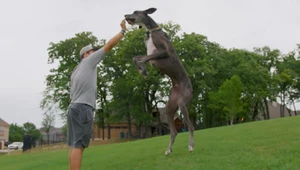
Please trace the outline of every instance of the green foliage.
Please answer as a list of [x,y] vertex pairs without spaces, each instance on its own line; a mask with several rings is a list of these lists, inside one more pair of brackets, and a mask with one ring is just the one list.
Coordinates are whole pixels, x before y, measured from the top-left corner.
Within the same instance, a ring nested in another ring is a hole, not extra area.
[[23,141],[23,136],[26,135],[30,135],[34,137],[35,139],[39,139],[41,135],[40,132],[33,123],[29,122],[27,122],[22,125],[24,126],[20,126],[15,123],[16,124],[11,124],[9,130],[9,141],[12,142],[19,141],[17,142]]
[[241,96],[242,98],[243,85],[239,76],[234,75],[236,76],[232,76],[229,80],[225,80],[225,82],[220,86],[218,91],[209,94],[209,97],[212,103],[208,106],[214,109],[212,110],[220,110],[224,114],[220,114],[220,117],[223,118],[228,121],[231,120],[231,124],[233,123],[233,119],[237,117],[242,117],[238,115],[243,112],[243,104],[244,106]]
[[49,113],[45,113],[44,116],[42,123],[42,127],[45,131],[47,134],[50,130],[50,129],[54,127],[55,115],[51,112],[47,112]]
[[85,32],[79,33],[74,35],[76,36],[56,43],[50,43],[50,47],[48,49],[48,64],[53,64],[59,66],[56,68],[52,68],[46,78],[46,88],[44,92],[44,98],[41,102],[41,109],[51,109],[54,104],[58,104],[59,109],[63,111],[62,116],[65,117],[65,111],[67,110],[70,100],[69,94],[70,88],[70,77],[73,70],[79,62],[80,60],[79,56],[79,52],[82,47],[90,44],[94,46],[100,47],[104,44],[104,40],[99,42],[97,38],[93,36],[91,32]]
[[48,144],[49,146],[49,133],[52,128],[54,128],[55,115],[54,114],[52,110],[49,111],[44,114],[44,117],[42,123],[42,127],[47,134]]
[[[240,123],[240,118],[244,118],[245,122],[255,120],[262,116],[267,120],[270,116],[267,105],[269,101],[275,101],[280,100],[282,105],[295,105],[300,96],[300,45],[293,51],[283,55],[278,49],[272,49],[268,46],[256,47],[251,51],[243,49],[227,49],[215,42],[209,41],[207,37],[194,32],[190,33],[183,32],[178,24],[170,22],[163,24],[159,24],[167,33],[193,84],[193,98],[189,107],[190,116],[197,128],[205,128],[226,125],[229,119],[233,123]],[[132,61],[133,56],[146,55],[146,49],[144,43],[145,29],[133,29],[128,31],[122,40],[107,54],[105,58],[98,66],[98,93],[97,106],[101,111],[97,112],[100,127],[113,122],[131,122],[137,125],[149,125],[153,119],[150,114],[155,107],[163,107],[169,96],[171,85],[170,79],[162,74],[155,68],[147,63],[148,77],[143,77],[139,74]],[[101,47],[105,44],[105,40],[100,41],[89,32],[78,33],[73,37],[57,43],[51,43],[48,49],[49,63],[59,67],[51,69],[46,79],[47,86],[41,106],[45,109],[57,104],[62,112],[63,120],[69,103],[70,74],[79,61],[78,53],[81,47],[90,44]]]
[[37,129],[36,128],[36,127],[33,123],[27,122],[23,124],[24,134],[30,135],[34,137],[35,141],[36,140],[40,139],[41,135],[40,131]]
[[24,130],[22,126],[18,126],[17,124],[10,124],[9,133],[9,141],[12,142],[19,141],[17,142],[23,141]]

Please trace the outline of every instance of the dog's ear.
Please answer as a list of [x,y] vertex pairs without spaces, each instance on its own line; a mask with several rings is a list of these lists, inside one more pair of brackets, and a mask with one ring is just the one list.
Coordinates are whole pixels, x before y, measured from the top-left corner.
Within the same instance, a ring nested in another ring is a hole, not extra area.
[[148,14],[151,14],[155,12],[157,9],[155,8],[150,8],[144,11],[145,12]]

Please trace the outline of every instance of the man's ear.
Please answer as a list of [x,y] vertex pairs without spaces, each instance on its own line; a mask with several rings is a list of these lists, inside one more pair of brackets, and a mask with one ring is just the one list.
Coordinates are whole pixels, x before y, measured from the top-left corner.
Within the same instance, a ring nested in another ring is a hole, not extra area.
[[151,14],[155,12],[157,9],[155,8],[150,8],[144,11],[145,12],[148,14]]

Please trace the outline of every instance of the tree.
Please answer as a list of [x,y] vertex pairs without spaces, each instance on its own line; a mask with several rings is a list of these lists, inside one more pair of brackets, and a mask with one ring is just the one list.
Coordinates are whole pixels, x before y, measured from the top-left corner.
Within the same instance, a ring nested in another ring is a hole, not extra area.
[[276,76],[278,83],[280,94],[280,96],[279,96],[281,104],[280,109],[280,116],[283,117],[284,117],[284,110],[286,106],[286,101],[288,97],[291,93],[292,88],[294,84],[295,76],[296,76],[294,71],[290,69],[285,69],[280,73],[276,75]]
[[105,138],[104,132],[105,126],[105,117],[106,117],[104,112],[103,109],[98,109],[97,108],[96,113],[98,119],[97,123],[98,127],[100,127],[102,130],[102,140],[106,139]]
[[49,75],[47,75],[46,80],[46,88],[44,92],[44,97],[40,104],[41,108],[49,110],[53,108],[52,105],[58,105],[60,111],[62,111],[61,115],[64,120],[66,117],[66,112],[70,102],[70,77],[73,70],[80,61],[79,56],[79,52],[82,47],[90,44],[99,47],[103,45],[104,41],[99,42],[97,38],[93,36],[91,32],[83,32],[81,33],[75,34],[75,37],[70,38],[60,42],[56,43],[51,42],[48,51],[49,58],[48,59],[48,64],[58,64],[58,68],[52,68]]
[[26,135],[30,135],[36,140],[40,139],[41,134],[40,133],[40,132],[33,123],[27,122],[23,124],[24,134]]
[[[208,97],[208,92],[217,88],[224,80],[224,75],[215,75],[218,73],[217,70],[224,62],[221,57],[225,50],[221,48],[219,44],[208,41],[207,37],[193,32],[190,34],[184,33],[176,38],[174,38],[173,45],[186,70],[191,81],[193,86],[193,97],[190,105],[189,106],[189,114],[194,125],[196,127],[196,122],[200,122],[202,128],[209,127],[213,127],[213,115],[207,107]],[[221,71],[224,73],[224,70]]]
[[265,46],[261,48],[254,48],[254,53],[258,54],[255,58],[258,63],[264,68],[268,70],[268,75],[269,73],[270,77],[267,81],[268,81],[267,88],[265,89],[267,94],[264,98],[263,101],[264,105],[263,110],[265,114],[264,115],[265,119],[269,119],[270,117],[270,115],[268,105],[268,100],[272,102],[272,101],[276,101],[276,98],[278,94],[277,83],[274,77],[274,71],[272,70],[276,69],[277,64],[279,59],[280,53],[281,52],[277,49],[271,49],[267,46]]
[[19,141],[23,141],[24,130],[22,126],[18,126],[15,122],[15,124],[11,124],[9,128],[9,141],[14,142]]
[[[243,117],[245,121],[254,121],[260,118],[269,119],[270,115],[268,106],[270,102],[280,99],[285,108],[289,104],[294,105],[300,96],[300,63],[299,59],[300,45],[297,45],[297,49],[283,56],[278,49],[272,49],[267,46],[256,48],[252,51],[241,49],[227,49],[214,42],[210,42],[206,36],[195,33],[180,33],[181,29],[179,25],[169,22],[165,24],[159,24],[168,34],[172,43],[190,78],[193,86],[193,97],[189,109],[190,116],[196,128],[206,128],[225,125]],[[170,79],[161,74],[157,69],[147,63],[148,77],[141,77],[132,61],[132,57],[139,55],[146,55],[146,49],[143,41],[145,30],[133,28],[126,33],[125,38],[118,43],[106,56],[104,60],[98,65],[97,114],[99,128],[107,127],[108,137],[110,139],[110,123],[115,122],[127,122],[129,135],[131,137],[131,124],[134,123],[140,130],[143,125],[148,130],[152,122],[152,111],[167,101],[170,91]],[[48,50],[50,64],[58,63],[58,67],[51,70],[46,80],[47,85],[41,107],[51,110],[53,105],[59,105],[59,109],[64,112],[62,115],[64,120],[69,101],[70,73],[79,61],[78,54],[81,47],[89,44],[100,47],[105,44],[105,40],[100,41],[89,32],[77,33],[74,37],[55,43],[50,43]]]
[[49,134],[50,130],[54,127],[55,116],[53,112],[51,110],[50,112],[46,112],[44,115],[44,117],[42,123],[42,127],[45,131],[47,134],[47,142],[49,146]]
[[217,111],[222,111],[221,115],[219,116],[225,118],[226,122],[226,124],[230,124],[228,123],[229,121],[231,126],[236,118],[241,118],[242,116],[238,115],[243,112],[243,104],[244,106],[241,96],[242,98],[242,85],[241,79],[237,76],[236,75],[227,80],[222,84],[217,92],[211,92],[209,96],[211,103],[209,106],[210,107]]

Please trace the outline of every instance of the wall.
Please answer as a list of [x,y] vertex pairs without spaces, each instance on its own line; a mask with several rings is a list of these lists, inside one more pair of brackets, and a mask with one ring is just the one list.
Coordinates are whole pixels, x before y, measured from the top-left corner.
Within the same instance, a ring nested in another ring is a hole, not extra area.
[[[123,138],[127,138],[128,126],[126,123],[119,123],[117,124],[112,124],[110,125],[110,129],[111,139],[121,139],[121,133],[125,134],[124,135]],[[93,129],[93,133],[95,141],[96,140],[102,140],[102,128],[98,127],[98,126],[95,122]],[[136,126],[133,123],[131,126],[131,131],[133,137],[137,132]],[[105,127],[104,130],[104,138],[105,140],[109,138],[108,137],[107,127]]]
[[1,126],[0,127],[0,143],[1,141],[0,145],[0,149],[4,149],[4,143],[8,141],[9,137],[9,127]]

